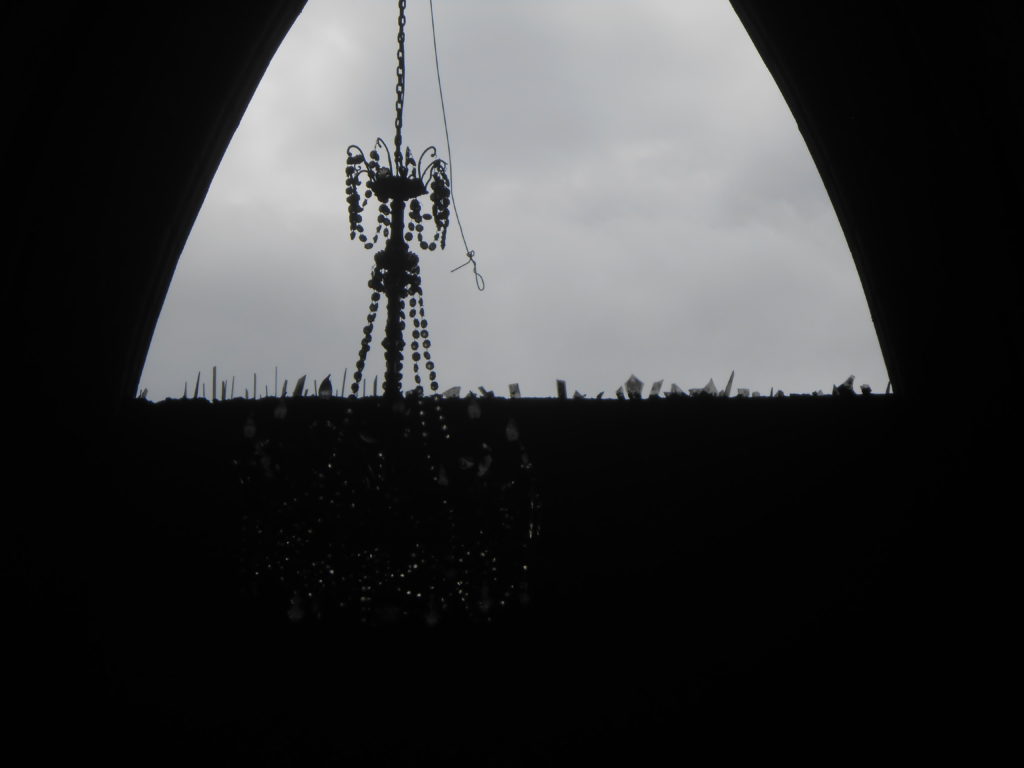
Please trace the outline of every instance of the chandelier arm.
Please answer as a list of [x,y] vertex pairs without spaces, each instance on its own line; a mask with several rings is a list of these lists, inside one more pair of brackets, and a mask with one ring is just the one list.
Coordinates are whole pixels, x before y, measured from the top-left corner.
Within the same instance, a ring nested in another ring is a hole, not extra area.
[[388,167],[391,172],[394,173],[395,167],[392,156],[391,152],[386,143],[382,138],[378,138],[375,144],[375,148],[378,146],[383,148],[387,154],[388,160]]
[[[429,152],[432,158],[437,158],[437,151],[435,146],[431,145],[422,152],[416,164],[420,170],[419,177],[422,181],[424,177],[423,159]],[[433,165],[435,161],[428,165]]]
[[420,173],[420,180],[422,181],[432,174],[432,169],[437,169],[440,174],[445,174],[446,162],[441,158],[437,158],[427,165]]

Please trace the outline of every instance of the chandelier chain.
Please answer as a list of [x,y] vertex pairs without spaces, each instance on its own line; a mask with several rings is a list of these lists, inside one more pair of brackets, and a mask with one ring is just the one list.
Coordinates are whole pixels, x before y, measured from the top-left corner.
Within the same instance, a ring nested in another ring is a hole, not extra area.
[[395,150],[396,163],[400,166],[404,165],[402,150],[402,131],[405,85],[405,30],[406,18],[405,14],[406,0],[399,0],[399,29],[397,39],[398,45],[396,75],[397,79],[396,87]]

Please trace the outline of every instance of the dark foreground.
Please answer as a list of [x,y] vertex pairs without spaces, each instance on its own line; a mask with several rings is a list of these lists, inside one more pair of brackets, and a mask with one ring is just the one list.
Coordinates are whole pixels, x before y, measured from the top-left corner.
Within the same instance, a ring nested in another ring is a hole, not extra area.
[[633,401],[479,400],[480,418],[469,419],[467,400],[443,402],[455,444],[500,443],[512,418],[529,453],[544,522],[533,548],[529,598],[482,620],[346,622],[291,616],[280,600],[261,597],[239,567],[240,525],[246,511],[236,462],[252,454],[245,423],[300,443],[312,422],[343,421],[348,408],[369,424],[380,401],[289,399],[284,418],[274,418],[275,401],[133,403],[115,438],[109,507],[81,541],[82,583],[88,606],[64,638],[89,638],[36,651],[63,657],[52,669],[78,669],[67,693],[42,670],[39,709],[66,735],[69,754],[99,745],[114,759],[257,760],[303,764],[326,758],[350,758],[356,764],[582,765],[598,759],[651,766],[661,754],[681,763],[696,750],[814,753],[823,744],[833,754],[933,749],[974,754],[984,745],[971,722],[972,666],[961,657],[981,647],[971,627],[991,607],[966,585],[977,585],[980,559],[955,522],[987,502],[982,491],[963,485],[960,456],[938,452],[934,420],[889,396],[747,399],[689,399]]

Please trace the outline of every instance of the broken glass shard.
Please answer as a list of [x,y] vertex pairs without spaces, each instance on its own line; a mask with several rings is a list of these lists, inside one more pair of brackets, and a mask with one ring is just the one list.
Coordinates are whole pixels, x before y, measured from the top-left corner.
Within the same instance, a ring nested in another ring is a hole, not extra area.
[[520,388],[518,383],[513,383],[509,385],[510,398],[514,399],[518,399],[521,397]]
[[725,389],[723,395],[725,397],[729,397],[731,393],[734,377],[735,371],[733,370],[730,375]]
[[461,386],[453,386],[443,392],[442,397],[450,399],[455,399],[460,396]]
[[653,383],[649,394],[649,398],[659,397],[660,395],[663,384],[663,380],[659,380]]
[[854,394],[853,382],[855,377],[851,375],[841,384],[833,387],[833,394],[844,396],[846,396]]
[[704,387],[701,391],[706,394],[713,395],[718,395],[718,390],[712,378]]
[[643,386],[643,382],[638,379],[635,375],[631,374],[625,385],[626,393],[630,399],[637,399],[641,397]]

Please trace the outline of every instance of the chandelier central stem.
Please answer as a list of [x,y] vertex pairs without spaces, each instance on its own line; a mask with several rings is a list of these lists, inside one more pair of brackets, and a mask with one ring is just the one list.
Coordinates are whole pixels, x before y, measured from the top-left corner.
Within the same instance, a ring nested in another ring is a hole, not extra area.
[[389,398],[401,397],[402,369],[405,343],[403,334],[404,322],[405,298],[408,294],[411,272],[418,262],[418,258],[406,245],[402,236],[405,226],[405,201],[394,201],[391,205],[391,231],[382,254],[381,265],[384,269],[384,292],[387,302],[387,316],[385,328],[385,364],[384,395]]

